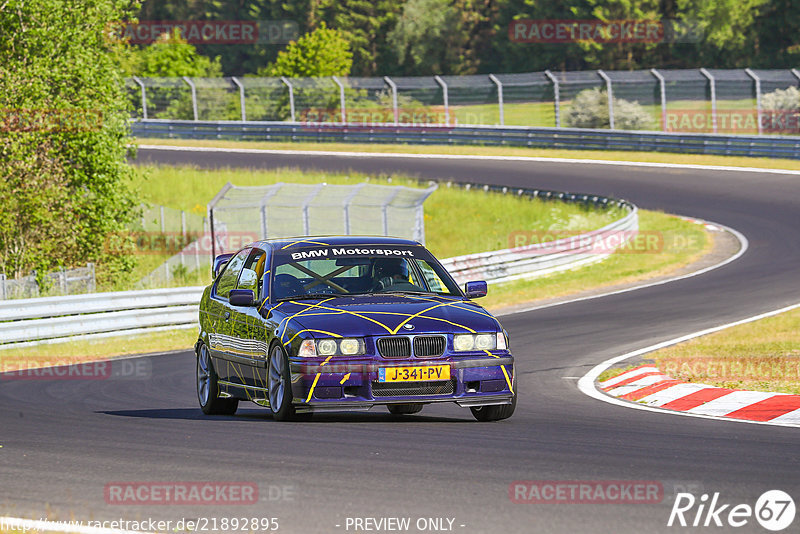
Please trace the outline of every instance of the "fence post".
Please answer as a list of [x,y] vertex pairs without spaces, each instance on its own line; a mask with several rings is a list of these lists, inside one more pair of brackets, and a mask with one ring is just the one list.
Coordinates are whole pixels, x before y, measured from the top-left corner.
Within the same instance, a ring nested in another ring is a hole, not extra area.
[[399,117],[398,100],[397,87],[395,83],[388,76],[384,76],[384,81],[390,88],[392,92],[392,102],[394,118],[394,124],[397,125],[399,124]]
[[550,80],[553,84],[554,88],[554,100],[555,122],[555,128],[561,128],[560,119],[560,99],[559,82],[556,77],[552,74],[550,70],[546,70],[544,73]]
[[434,78],[437,83],[442,87],[443,93],[443,98],[445,113],[445,122],[448,126],[450,124],[449,101],[448,87],[444,80],[440,76],[436,75]]
[[800,71],[794,68],[792,68],[791,71],[791,72],[800,82]]
[[197,98],[196,87],[189,77],[183,75],[183,80],[189,85],[191,89],[193,114],[194,121],[198,121],[198,115]]
[[166,232],[165,227],[165,217],[164,206],[160,206],[160,229],[162,234]]
[[6,298],[6,277],[4,273],[0,273],[0,300],[5,300]]
[[659,82],[660,88],[661,111],[662,123],[662,131],[667,132],[667,118],[666,97],[665,80],[663,76],[654,68],[650,69],[651,73],[656,77]]
[[716,95],[715,88],[715,80],[712,74],[704,68],[699,68],[700,72],[709,80],[710,86],[710,90],[712,113],[712,125],[713,133],[718,133],[717,118]]
[[745,71],[755,82],[756,96],[756,102],[758,136],[763,134],[762,123],[761,81],[754,71],[753,72],[750,68],[746,68]]
[[338,78],[337,76],[332,76],[333,81],[335,82],[339,89],[340,95],[340,103],[341,121],[343,124],[347,123],[346,115],[346,111],[345,90],[344,86]]
[[608,101],[609,123],[609,128],[614,131],[615,128],[614,112],[613,101],[613,95],[612,82],[610,78],[606,74],[603,70],[598,70],[597,72],[600,77],[604,80],[606,84]]
[[504,127],[504,107],[503,90],[503,86],[499,79],[493,74],[489,74],[489,79],[496,84],[498,92],[499,118],[499,125]]
[[146,87],[139,77],[135,76],[131,78],[140,86],[141,90],[141,95],[143,120],[148,120],[147,106],[146,91]]
[[179,253],[182,266],[185,266],[185,255],[184,251],[186,247],[187,239],[187,232],[186,215],[185,211],[181,210],[181,229],[182,235],[181,244],[183,245]]
[[385,199],[381,207],[382,211],[382,216],[383,236],[389,236],[388,212],[388,208],[391,203],[394,199],[399,193],[401,189],[396,188],[389,197]]
[[237,86],[239,90],[239,94],[241,115],[241,119],[243,122],[246,121],[246,116],[245,93],[245,89],[242,83],[235,77],[231,77],[231,79],[236,86]]
[[291,122],[296,122],[295,115],[295,107],[293,86],[286,77],[281,76],[281,80],[288,88],[289,92],[290,114]]
[[310,232],[309,211],[309,205],[313,200],[325,186],[325,183],[320,183],[313,189],[311,193],[307,196],[303,202],[302,208],[303,216],[303,223],[304,235],[308,236]]

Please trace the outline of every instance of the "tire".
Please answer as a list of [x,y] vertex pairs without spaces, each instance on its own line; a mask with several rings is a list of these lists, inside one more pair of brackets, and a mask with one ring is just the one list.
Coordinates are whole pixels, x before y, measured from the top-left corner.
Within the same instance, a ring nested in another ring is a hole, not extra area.
[[275,344],[271,350],[267,368],[268,392],[270,404],[274,419],[278,421],[302,421],[310,419],[313,414],[309,412],[298,414],[292,402],[293,398],[291,383],[291,378],[288,357],[280,344]]
[[238,399],[230,398],[221,398],[218,380],[218,376],[215,371],[207,347],[201,343],[197,351],[196,382],[198,399],[202,412],[207,415],[233,415],[236,411],[238,407]]
[[388,411],[393,415],[408,415],[417,413],[421,411],[423,407],[423,404],[415,403],[410,403],[408,404],[395,404],[387,405]]
[[518,385],[515,377],[514,376],[513,385],[514,394],[511,404],[483,406],[474,407],[470,408],[472,414],[478,421],[483,422],[497,421],[509,418],[513,415],[516,406],[518,393]]
[[473,407],[470,409],[475,419],[481,422],[499,421],[511,417],[515,411],[516,403],[516,394],[510,404]]

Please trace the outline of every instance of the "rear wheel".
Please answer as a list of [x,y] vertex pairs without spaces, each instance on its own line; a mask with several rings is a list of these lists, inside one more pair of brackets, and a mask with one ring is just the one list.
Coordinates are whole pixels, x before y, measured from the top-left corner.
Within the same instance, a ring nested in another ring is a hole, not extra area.
[[408,415],[417,413],[421,411],[423,407],[423,404],[413,403],[409,403],[407,404],[395,404],[387,405],[388,411],[393,415]]
[[207,415],[231,415],[235,413],[238,407],[238,399],[230,398],[221,398],[218,381],[218,377],[215,371],[207,348],[204,344],[200,344],[197,354],[196,379],[198,400],[202,410]]
[[293,397],[291,386],[291,378],[288,357],[281,346],[277,344],[271,349],[268,367],[268,392],[270,404],[274,419],[278,421],[297,420],[309,420],[313,414],[309,412],[298,414],[292,403]]

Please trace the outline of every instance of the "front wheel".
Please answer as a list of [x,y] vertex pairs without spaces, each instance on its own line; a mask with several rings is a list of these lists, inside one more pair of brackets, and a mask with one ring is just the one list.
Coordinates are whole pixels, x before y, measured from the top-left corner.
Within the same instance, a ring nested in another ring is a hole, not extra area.
[[408,404],[397,404],[387,405],[388,411],[393,415],[408,415],[417,413],[421,411],[423,407],[423,404],[415,403],[410,403]]
[[215,371],[207,348],[204,344],[200,344],[197,354],[196,379],[198,401],[204,414],[209,415],[231,415],[235,413],[238,407],[238,399],[230,398],[220,398],[219,393],[218,376]]
[[277,344],[271,349],[268,367],[268,393],[270,405],[274,419],[278,421],[297,420],[308,420],[313,415],[310,413],[298,414],[292,403],[293,397],[291,386],[291,376],[288,358],[281,345]]
[[483,422],[496,421],[506,419],[512,416],[515,410],[517,397],[515,394],[510,404],[472,407],[470,409],[476,420]]

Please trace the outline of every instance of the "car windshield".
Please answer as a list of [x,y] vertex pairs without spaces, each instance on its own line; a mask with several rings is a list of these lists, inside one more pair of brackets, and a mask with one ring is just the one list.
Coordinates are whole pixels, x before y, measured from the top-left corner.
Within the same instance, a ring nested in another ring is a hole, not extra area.
[[273,262],[272,295],[273,300],[321,298],[381,293],[426,294],[461,296],[458,285],[436,259],[423,246],[365,245],[352,246],[321,246],[302,248],[294,247],[276,252]]

